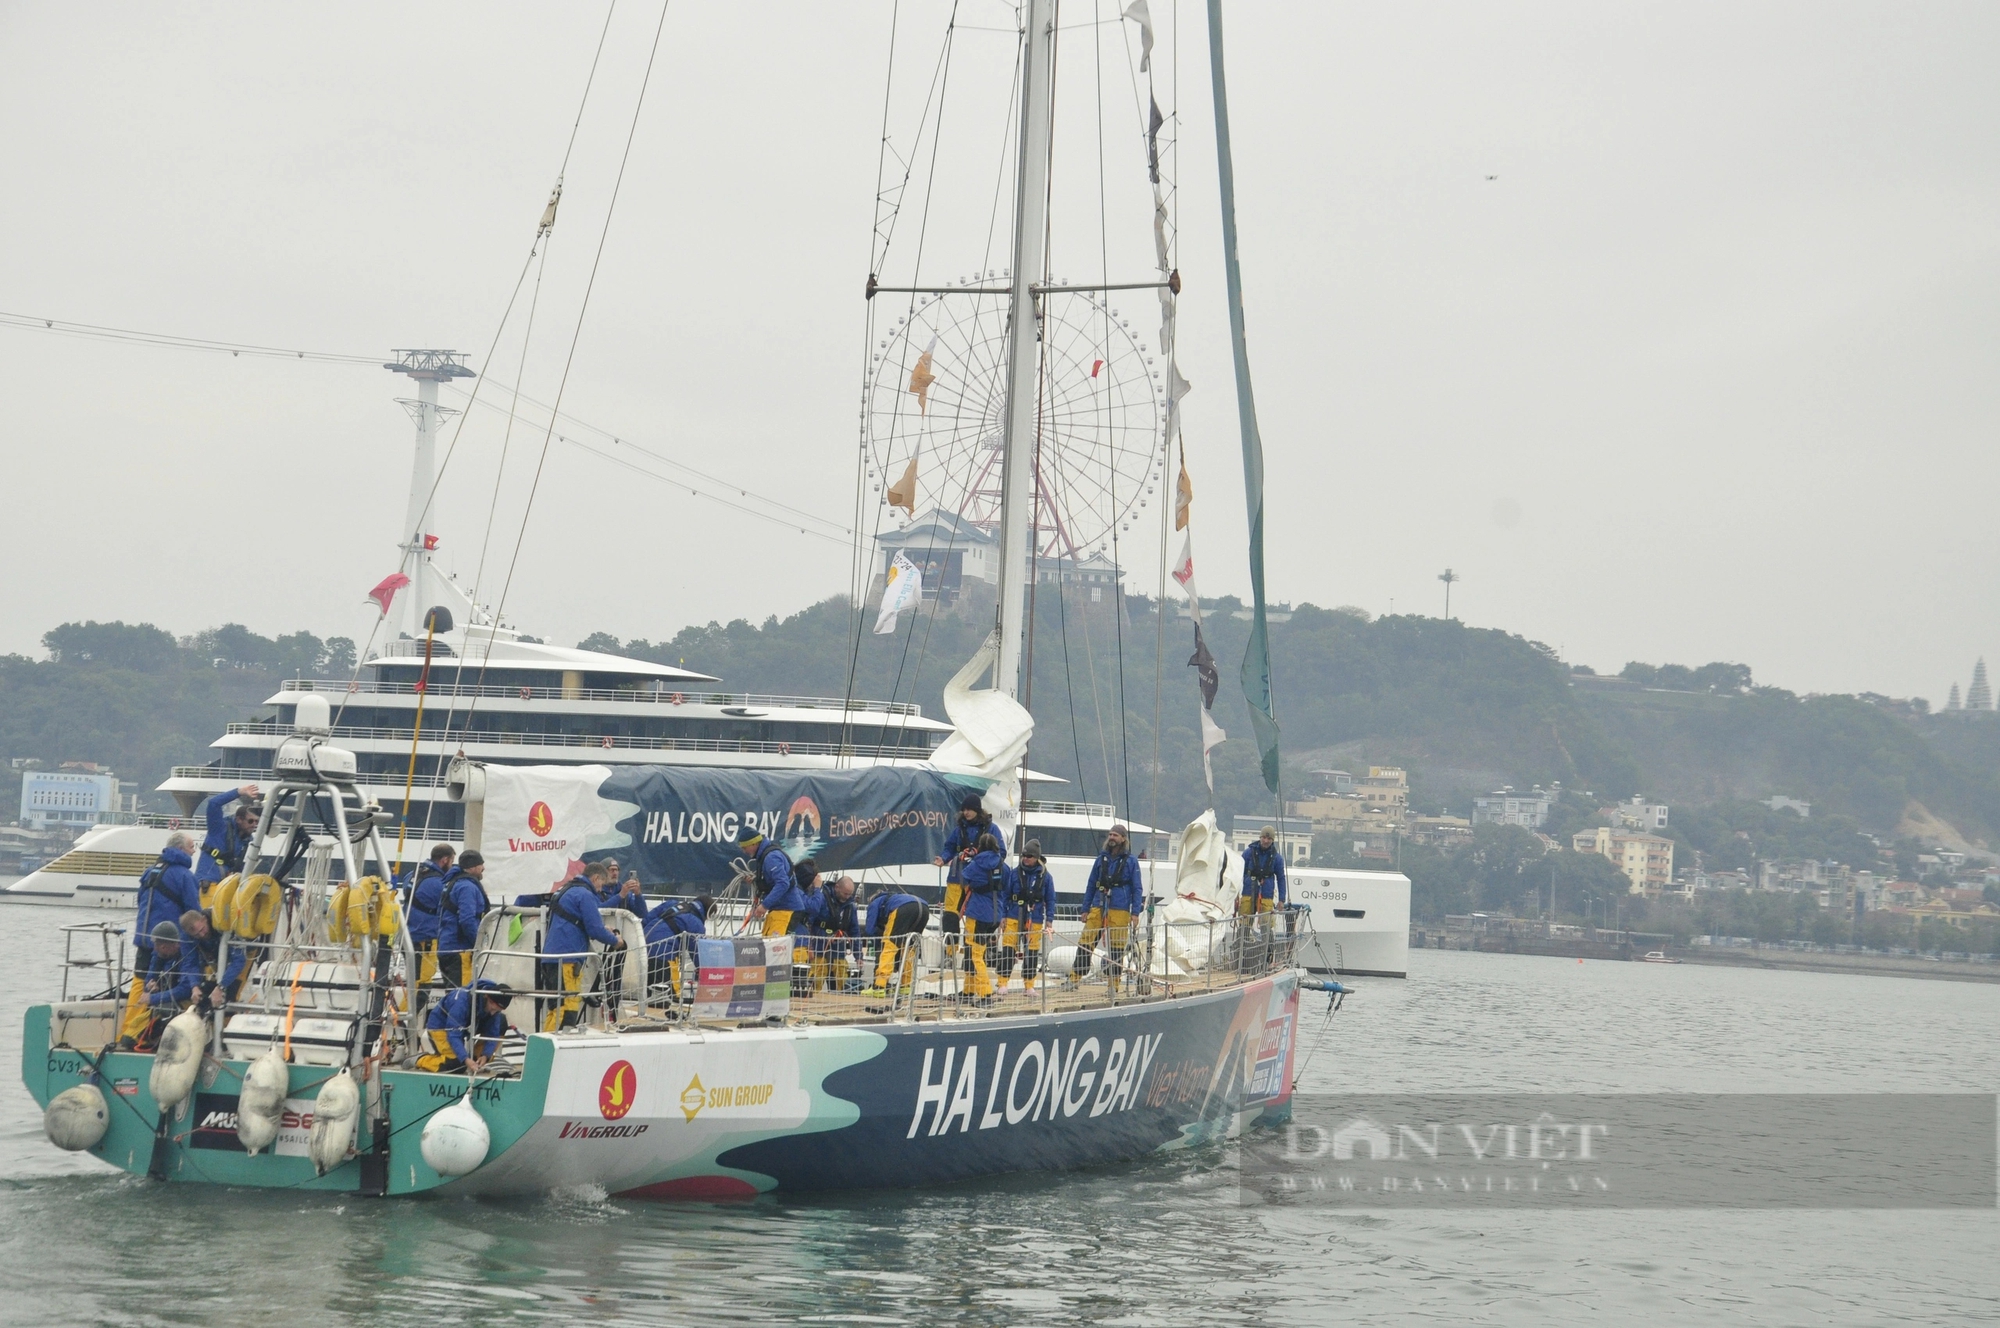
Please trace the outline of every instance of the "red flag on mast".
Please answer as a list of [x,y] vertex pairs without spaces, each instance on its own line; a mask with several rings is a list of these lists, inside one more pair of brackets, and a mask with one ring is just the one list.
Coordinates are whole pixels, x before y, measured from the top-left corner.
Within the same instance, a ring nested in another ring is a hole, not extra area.
[[386,616],[397,591],[411,584],[411,579],[400,571],[386,577],[368,593],[367,597],[376,602],[379,606],[382,614]]

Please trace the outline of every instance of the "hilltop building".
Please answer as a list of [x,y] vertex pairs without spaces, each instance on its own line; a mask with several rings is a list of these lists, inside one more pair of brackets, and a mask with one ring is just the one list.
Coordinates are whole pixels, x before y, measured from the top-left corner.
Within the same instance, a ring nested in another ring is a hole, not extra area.
[[1950,685],[1948,696],[1944,709],[1949,712],[1955,712],[1962,711],[1963,707],[1960,690],[1956,682]]
[[1322,789],[1310,797],[1286,803],[1289,816],[1307,819],[1313,829],[1347,837],[1355,835],[1392,835],[1407,830],[1409,793],[1407,772],[1401,768],[1370,766],[1367,776],[1356,778],[1345,771],[1331,770],[1314,771],[1322,780]]
[[1774,811],[1790,810],[1794,812],[1802,819],[1809,819],[1812,805],[1810,801],[1797,799],[1784,795],[1774,795],[1768,799],[1762,800],[1762,804]]
[[[898,551],[905,554],[922,571],[924,599],[953,603],[969,581],[997,587],[999,575],[998,531],[942,509],[931,509],[901,528],[875,536],[881,555],[877,575],[884,578]],[[1077,586],[1087,589],[1090,604],[1114,600],[1121,574],[1116,564],[1102,555],[1094,554],[1078,559],[1044,555],[1034,560],[1037,584]]]
[[1992,694],[1983,657],[1976,661],[1971,681],[1965,696],[1965,708],[1969,711],[1991,711],[1994,707]]

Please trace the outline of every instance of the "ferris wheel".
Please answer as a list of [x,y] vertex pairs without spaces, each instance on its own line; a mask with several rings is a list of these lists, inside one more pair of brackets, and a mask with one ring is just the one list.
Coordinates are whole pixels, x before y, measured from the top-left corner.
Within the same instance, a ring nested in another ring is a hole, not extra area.
[[[1033,538],[1038,557],[1080,560],[1108,552],[1158,496],[1164,457],[1165,387],[1153,354],[1104,294],[1051,283],[1040,297],[1042,329]],[[998,528],[1001,512],[1008,334],[1006,302],[971,290],[925,295],[876,341],[863,395],[863,452],[869,483],[877,495],[903,478],[913,457],[917,460],[916,510],[940,509],[990,531]],[[975,288],[1005,274],[987,272],[957,283]]]

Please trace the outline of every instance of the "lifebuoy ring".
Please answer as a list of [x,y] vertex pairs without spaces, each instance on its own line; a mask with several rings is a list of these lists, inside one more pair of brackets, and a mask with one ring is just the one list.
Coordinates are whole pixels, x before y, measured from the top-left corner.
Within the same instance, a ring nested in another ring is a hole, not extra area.
[[211,911],[216,929],[223,931],[230,930],[233,900],[240,879],[238,875],[233,874],[219,881],[207,883],[202,889],[200,902],[204,909]]

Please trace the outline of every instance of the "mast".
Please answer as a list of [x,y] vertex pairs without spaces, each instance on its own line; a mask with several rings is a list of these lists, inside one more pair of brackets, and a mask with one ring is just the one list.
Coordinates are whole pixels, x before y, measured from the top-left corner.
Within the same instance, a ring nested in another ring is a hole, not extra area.
[[993,686],[1011,697],[1019,694],[1035,491],[1035,455],[1039,409],[1040,328],[1036,289],[1046,262],[1047,196],[1051,155],[1052,85],[1055,32],[1052,0],[1028,0],[1023,38],[1021,116],[1017,170],[1003,462],[999,587],[1000,648]]
[[429,575],[431,556],[424,543],[427,530],[436,523],[433,502],[436,440],[440,418],[451,412],[438,406],[438,383],[446,379],[475,376],[455,350],[397,350],[396,360],[382,366],[416,381],[417,399],[398,398],[417,426],[405,520],[400,533],[401,565],[412,582],[404,601],[403,634],[414,638],[422,634],[423,616],[435,602]]

